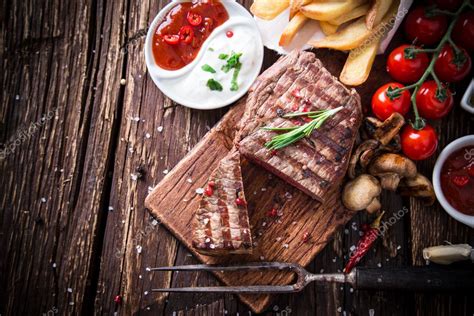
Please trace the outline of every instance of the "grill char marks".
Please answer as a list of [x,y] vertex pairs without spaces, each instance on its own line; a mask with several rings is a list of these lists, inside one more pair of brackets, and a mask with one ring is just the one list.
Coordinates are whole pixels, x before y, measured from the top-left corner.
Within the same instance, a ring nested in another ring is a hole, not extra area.
[[[360,98],[354,90],[349,90],[327,71],[313,53],[303,52],[294,52],[282,58],[257,79],[248,96],[246,110],[241,123],[241,130],[236,138],[239,151],[250,160],[262,166],[312,197],[323,202],[327,193],[339,185],[346,170],[349,157],[362,116]],[[294,126],[294,122],[281,117],[283,112],[308,111],[336,108],[343,105],[342,110],[328,119],[319,129],[314,131],[310,137],[272,153],[264,145],[277,133],[260,129],[264,126],[283,127]]]
[[249,224],[248,212],[246,205],[236,205],[236,198],[239,197],[245,202],[240,164],[240,155],[238,151],[233,150],[224,158],[220,162],[218,166],[212,173],[208,182],[214,182],[212,195],[208,197],[205,193],[201,198],[199,208],[195,214],[194,223],[194,228],[193,245],[198,252],[209,255],[236,254],[247,254],[252,252],[252,242]]

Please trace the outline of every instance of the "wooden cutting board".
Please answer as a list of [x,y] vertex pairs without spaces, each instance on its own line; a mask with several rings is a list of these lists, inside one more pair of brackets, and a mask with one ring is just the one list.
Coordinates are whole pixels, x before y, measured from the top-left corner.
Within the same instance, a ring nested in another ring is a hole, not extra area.
[[[245,102],[241,102],[232,108],[212,130],[200,142],[150,193],[145,202],[146,207],[202,262],[208,264],[225,264],[262,261],[294,262],[306,267],[322,249],[323,249],[338,226],[345,224],[354,214],[344,209],[341,203],[339,190],[330,195],[325,203],[321,204],[257,166],[243,160],[242,170],[245,192],[249,209],[250,223],[255,243],[253,255],[236,255],[224,257],[211,257],[197,253],[192,247],[192,225],[193,215],[198,206],[200,196],[196,193],[196,189],[204,187],[207,182],[210,172],[231,149],[236,128],[244,110]],[[216,273],[217,278],[227,285],[281,284],[292,283],[293,275],[289,273],[234,273]],[[271,295],[240,295],[240,299],[250,307],[254,312],[259,313],[265,310],[271,302]],[[267,212],[275,206],[281,210],[281,216],[276,218],[267,216]],[[303,242],[303,237],[306,232],[310,236],[308,242]]]

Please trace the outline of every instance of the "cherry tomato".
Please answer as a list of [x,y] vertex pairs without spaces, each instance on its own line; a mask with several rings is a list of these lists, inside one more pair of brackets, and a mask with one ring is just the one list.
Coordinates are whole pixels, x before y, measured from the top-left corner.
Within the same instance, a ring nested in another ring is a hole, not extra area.
[[474,12],[473,10],[462,13],[458,19],[455,25],[452,33],[452,37],[455,43],[460,46],[471,52],[474,52]]
[[392,113],[397,112],[402,115],[406,115],[409,111],[411,102],[410,97],[410,92],[407,90],[402,91],[400,96],[392,98],[390,98],[387,94],[388,89],[402,88],[405,87],[401,84],[396,82],[392,82],[385,85],[379,88],[375,93],[372,98],[372,110],[376,117],[383,121],[389,117]]
[[411,42],[415,42],[418,44],[429,45],[433,45],[439,42],[447,30],[448,24],[447,19],[445,15],[437,15],[429,18],[426,14],[426,8],[421,7],[417,7],[409,13],[405,21],[404,28],[407,37]]
[[179,35],[181,42],[185,43],[186,44],[190,44],[192,41],[194,37],[194,32],[192,28],[192,27],[185,25],[187,26],[182,26],[179,31]]
[[187,21],[193,26],[199,26],[202,22],[203,19],[201,15],[196,13],[190,12],[188,12],[187,17]]
[[438,144],[438,138],[436,132],[430,125],[426,124],[422,129],[418,130],[414,129],[409,123],[404,128],[401,134],[401,144],[403,153],[409,158],[413,160],[423,160],[429,157],[434,154],[437,148]]
[[452,94],[446,86],[442,91],[438,91],[438,87],[436,82],[432,80],[424,82],[418,91],[416,97],[416,101],[419,113],[423,117],[429,119],[439,119],[447,115],[452,108],[454,103]]
[[407,45],[401,45],[392,51],[389,56],[387,62],[387,70],[390,75],[396,80],[403,83],[413,83],[419,80],[422,76],[427,68],[429,64],[429,59],[427,54],[423,52],[417,53],[408,54],[406,49],[411,47],[415,49],[418,47]]
[[447,44],[442,49],[435,63],[434,68],[436,74],[441,81],[450,82],[455,82],[460,81],[466,77],[470,72],[472,64],[470,57],[465,50],[461,48],[457,54],[455,52],[451,46]]
[[463,1],[464,0],[431,0],[427,3],[436,5],[436,7],[442,10],[455,11],[460,7]]
[[172,45],[177,45],[179,43],[180,37],[179,35],[164,35],[163,38],[166,43]]

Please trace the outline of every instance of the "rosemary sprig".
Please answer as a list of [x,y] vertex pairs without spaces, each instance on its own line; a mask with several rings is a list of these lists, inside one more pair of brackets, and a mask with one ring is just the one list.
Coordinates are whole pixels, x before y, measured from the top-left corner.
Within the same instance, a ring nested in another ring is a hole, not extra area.
[[262,129],[269,131],[283,131],[287,132],[273,137],[270,141],[264,145],[271,150],[277,150],[292,144],[302,139],[302,138],[310,136],[314,130],[320,128],[327,118],[328,118],[340,111],[344,107],[340,106],[340,107],[334,109],[328,110],[324,110],[309,112],[299,112],[289,113],[283,116],[285,118],[290,118],[302,116],[306,116],[312,119],[312,121],[301,126],[295,126],[286,128],[278,127],[265,127]]

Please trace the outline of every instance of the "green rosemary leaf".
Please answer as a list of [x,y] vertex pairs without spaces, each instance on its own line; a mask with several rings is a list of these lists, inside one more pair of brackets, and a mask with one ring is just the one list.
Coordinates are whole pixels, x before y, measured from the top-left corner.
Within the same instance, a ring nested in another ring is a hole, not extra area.
[[[305,113],[308,117],[312,118],[312,121],[301,126],[285,128],[265,127],[262,129],[270,131],[285,131],[287,132],[273,137],[270,141],[264,145],[271,150],[277,150],[283,148],[311,135],[314,130],[320,128],[325,121],[330,117],[340,111],[343,107],[342,106],[335,109],[310,112]],[[301,116],[300,113],[288,113],[289,117]],[[309,116],[308,113],[312,113]]]

